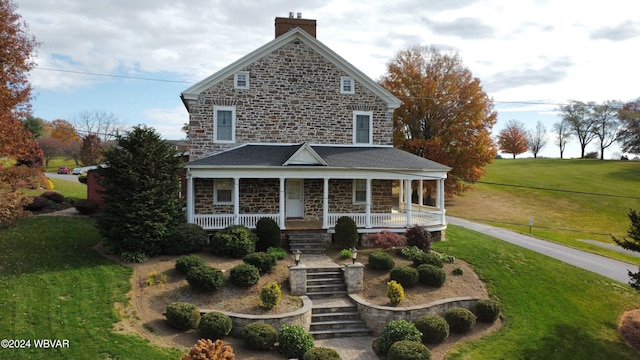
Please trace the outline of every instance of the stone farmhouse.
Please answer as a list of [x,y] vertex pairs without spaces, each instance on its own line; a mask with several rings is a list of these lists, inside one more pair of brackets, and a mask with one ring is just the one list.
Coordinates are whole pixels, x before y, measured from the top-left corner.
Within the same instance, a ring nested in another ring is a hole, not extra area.
[[238,223],[254,228],[260,218],[269,217],[275,220],[283,230],[308,229],[330,233],[341,216],[348,216],[355,220],[361,234],[386,230],[401,232],[416,224],[427,227],[436,234],[446,229],[444,183],[449,167],[392,147],[393,124],[392,113],[402,102],[322,43],[316,37],[316,21],[293,16],[292,12],[289,18],[275,18],[275,39],[187,89],[180,96],[189,113],[189,161],[186,165],[187,222],[198,224],[211,232]]

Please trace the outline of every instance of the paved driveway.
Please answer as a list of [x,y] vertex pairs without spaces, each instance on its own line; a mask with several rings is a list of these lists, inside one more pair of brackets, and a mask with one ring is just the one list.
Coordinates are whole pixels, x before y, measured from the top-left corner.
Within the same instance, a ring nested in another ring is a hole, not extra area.
[[544,240],[514,232],[510,230],[499,228],[492,226],[473,222],[455,217],[447,216],[447,220],[449,224],[455,225],[467,228],[493,237],[537,252],[546,255],[564,262],[590,271],[623,283],[627,284],[629,279],[627,274],[627,270],[638,271],[638,266],[636,265],[612,259],[599,255],[575,249]]
[[75,182],[79,182],[78,179],[78,175],[66,174],[59,174],[52,172],[46,172],[45,175],[46,177],[70,181]]

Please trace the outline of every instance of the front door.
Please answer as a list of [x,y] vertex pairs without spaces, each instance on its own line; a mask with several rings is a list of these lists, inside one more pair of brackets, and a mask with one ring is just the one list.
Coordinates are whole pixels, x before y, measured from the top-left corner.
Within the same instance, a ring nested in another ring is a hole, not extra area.
[[304,214],[304,179],[287,179],[285,187],[286,189],[286,218],[303,218]]

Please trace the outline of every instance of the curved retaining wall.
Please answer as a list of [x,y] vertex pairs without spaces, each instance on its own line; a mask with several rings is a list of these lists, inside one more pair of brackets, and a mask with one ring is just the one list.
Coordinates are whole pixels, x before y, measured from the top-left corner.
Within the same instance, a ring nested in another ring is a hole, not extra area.
[[420,305],[408,307],[397,307],[383,306],[370,303],[361,297],[355,294],[349,294],[349,296],[356,304],[361,317],[370,329],[374,330],[375,335],[379,335],[385,325],[392,320],[401,319],[412,321],[425,314],[441,314],[454,307],[461,307],[470,309],[480,298],[464,297],[452,298],[440,300]]
[[293,312],[281,314],[258,315],[246,314],[215,310],[201,310],[202,314],[215,311],[223,313],[230,317],[232,321],[232,329],[230,335],[237,338],[242,338],[242,331],[245,325],[254,322],[264,322],[274,327],[279,332],[280,328],[282,324],[294,324],[299,325],[309,332],[311,322],[312,304],[311,300],[306,296],[300,296],[303,303],[301,308]]

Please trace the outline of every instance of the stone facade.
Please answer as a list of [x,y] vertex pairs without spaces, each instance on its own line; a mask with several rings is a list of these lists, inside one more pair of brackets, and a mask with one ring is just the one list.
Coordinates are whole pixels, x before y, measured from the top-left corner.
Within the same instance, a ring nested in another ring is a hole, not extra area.
[[[279,179],[249,179],[241,178],[239,182],[239,191],[241,208],[239,213],[248,214],[277,214],[279,210]],[[365,204],[353,202],[353,180],[335,179],[329,179],[329,212],[338,213],[363,213],[365,209]],[[233,214],[233,205],[214,205],[214,179],[194,179],[195,202],[196,214]],[[304,179],[304,203],[305,219],[321,220],[323,213],[323,191],[324,187],[322,179]],[[389,212],[396,197],[392,195],[393,180],[372,180],[372,212]]]
[[[340,92],[340,78],[348,75],[300,40],[295,39],[242,69],[249,74],[249,89],[235,89],[233,75],[201,93],[197,101],[190,105],[190,155],[192,160],[246,143],[299,143],[306,142],[318,144],[353,144],[353,111],[372,111],[373,132],[372,145],[392,145],[392,119],[385,102],[354,79],[354,94],[344,94]],[[235,143],[215,143],[213,115],[215,106],[235,106],[236,113]]]

